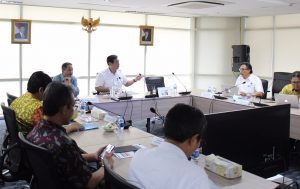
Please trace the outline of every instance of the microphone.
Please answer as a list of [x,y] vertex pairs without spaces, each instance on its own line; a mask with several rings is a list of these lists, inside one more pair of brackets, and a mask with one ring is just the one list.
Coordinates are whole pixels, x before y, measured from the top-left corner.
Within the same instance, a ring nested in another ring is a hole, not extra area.
[[186,87],[177,76],[176,76],[174,72],[172,72],[172,74],[179,82],[185,89],[185,92],[180,92],[177,94],[184,95],[188,95],[192,92],[191,91],[187,91],[187,88]]
[[225,89],[220,92],[215,93],[217,94],[222,94],[224,92],[239,86],[240,85],[244,84],[247,82],[245,81],[237,85],[235,85],[226,89]]
[[160,117],[163,117],[152,107],[150,107],[150,111]]
[[103,110],[108,112],[117,116],[123,117],[123,118],[125,122],[125,123],[124,129],[128,129],[131,125],[132,127],[132,120],[127,120],[126,122],[124,116],[114,112],[105,108],[100,107],[96,105],[89,101],[88,100],[87,105],[92,105]]
[[164,116],[163,116],[157,112],[155,108],[151,107],[150,106],[150,111],[156,115],[164,122]]

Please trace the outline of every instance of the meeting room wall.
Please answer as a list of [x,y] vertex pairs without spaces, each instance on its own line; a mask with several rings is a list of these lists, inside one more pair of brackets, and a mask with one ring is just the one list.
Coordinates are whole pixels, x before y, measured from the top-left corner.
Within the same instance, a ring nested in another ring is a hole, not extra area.
[[196,28],[195,61],[195,88],[206,90],[209,86],[214,87],[219,91],[221,84],[233,85],[235,81],[236,76],[232,73],[231,69],[232,59],[232,45],[239,45],[241,36],[240,27],[240,18],[220,17],[202,17],[196,19]]
[[[130,79],[140,73],[147,76],[154,75],[160,75],[165,76],[166,85],[169,86],[176,82],[170,73],[175,72],[185,82],[188,88],[192,88],[193,63],[191,41],[193,32],[192,27],[192,18],[149,15],[112,12],[89,10],[45,7],[33,6],[0,4],[0,88],[0,102],[6,101],[5,93],[8,92],[18,96],[25,92],[29,76],[35,71],[41,70],[52,76],[61,73],[61,64],[67,61],[73,63],[74,70],[74,74],[78,79],[78,84],[81,91],[79,95],[84,96],[90,94],[94,87],[95,79],[96,74],[107,67],[106,61],[106,57],[111,54],[118,54],[120,61],[120,68]],[[32,20],[32,35],[31,44],[11,44],[11,19],[18,19],[20,18]],[[139,25],[150,25],[155,27],[154,34],[154,46],[139,46]],[[100,25],[97,30],[89,36],[87,32],[83,31],[80,22],[82,16],[96,18],[100,17],[101,21]],[[127,90],[139,92],[144,92],[145,88],[143,80],[128,88]],[[184,88],[178,84],[179,91]]]
[[292,72],[296,70],[300,70],[300,58],[299,54],[300,42],[300,14],[290,14],[288,15],[267,16],[257,17],[251,17],[243,18],[242,31],[243,29],[243,43],[250,45],[250,59],[252,66],[253,64],[255,74],[256,74],[262,78],[265,78],[269,80],[269,88],[272,84],[271,82],[272,80],[273,72]]

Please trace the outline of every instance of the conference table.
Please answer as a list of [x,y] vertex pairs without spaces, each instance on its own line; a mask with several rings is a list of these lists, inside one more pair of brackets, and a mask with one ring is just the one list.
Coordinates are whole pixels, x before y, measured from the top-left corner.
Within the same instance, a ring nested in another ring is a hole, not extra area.
[[[92,130],[72,133],[70,135],[77,143],[80,148],[86,152],[89,153],[95,152],[100,147],[110,144],[117,146],[122,146],[140,144],[148,148],[152,148],[156,146],[151,143],[155,136],[133,127],[123,131],[122,133],[108,132],[104,131],[103,127],[106,123],[102,121],[97,122],[99,129]],[[226,179],[211,172],[207,170],[205,170],[208,176],[217,187],[231,189],[262,189],[260,188],[269,189],[274,189],[277,185],[277,184],[245,171],[242,172],[242,177],[235,179]],[[128,170],[131,158],[119,159],[113,156],[113,170],[122,177],[126,179],[128,178]],[[199,165],[199,168],[204,168],[204,155],[201,155],[199,160],[196,161],[192,160],[195,164]]]
[[[124,115],[125,119],[128,120],[139,121],[148,118],[155,116],[150,110],[151,106],[152,107],[157,110],[161,115],[165,116],[171,107],[172,108],[175,104],[180,103],[188,104],[198,108],[203,111],[204,114],[217,113],[255,108],[260,108],[253,105],[245,105],[234,102],[231,98],[225,100],[213,99],[200,96],[201,91],[194,90],[191,95],[185,96],[177,96],[157,98],[144,98],[144,94],[140,94],[134,95],[132,100],[128,101],[119,101],[119,102],[112,100],[106,96],[98,95],[93,98],[93,104],[97,107],[114,113],[111,115]],[[295,108],[291,108],[290,125],[290,138],[300,140],[300,109]],[[266,104],[271,106],[276,105],[275,101],[262,99],[260,103]],[[259,99],[252,99],[256,102],[259,102]]]
[[[206,98],[194,93],[187,96],[177,96],[158,98],[153,98],[145,99],[143,95],[136,95],[131,101],[116,101],[112,100],[106,96],[97,96],[92,98],[94,106],[107,110],[110,115],[124,115],[126,119],[133,119],[131,120],[136,121],[155,116],[149,109],[152,107],[159,111],[160,115],[166,115],[169,109],[178,103],[182,103],[191,105],[200,109],[206,114],[211,113],[216,113],[230,111],[235,111],[254,108],[258,108],[252,105],[244,105],[238,104],[228,99],[224,100],[213,99]],[[103,127],[106,123],[105,121],[99,121],[94,124],[98,124],[99,129],[81,132],[76,132],[69,135],[77,142],[77,143],[80,148],[86,152],[95,152],[100,147],[109,144],[116,146],[120,146],[140,144],[148,148],[152,148],[156,146],[152,144],[153,137],[155,136],[134,127],[131,127],[121,133],[109,132],[104,132]],[[210,179],[220,188],[228,188],[233,189],[237,188],[242,189],[275,188],[277,184],[260,177],[252,174],[244,170],[241,178],[233,179],[229,180],[215,174],[207,170],[205,170]],[[131,158],[119,159],[113,156],[114,161],[113,168],[115,172],[127,180],[127,173]],[[300,124],[298,124],[300,119],[300,113],[298,109],[291,109],[291,137],[293,138],[300,139]],[[201,155],[201,158],[197,161],[192,160],[196,164],[203,168],[204,166],[204,155]],[[271,105],[275,105],[274,102],[263,100],[262,103]]]

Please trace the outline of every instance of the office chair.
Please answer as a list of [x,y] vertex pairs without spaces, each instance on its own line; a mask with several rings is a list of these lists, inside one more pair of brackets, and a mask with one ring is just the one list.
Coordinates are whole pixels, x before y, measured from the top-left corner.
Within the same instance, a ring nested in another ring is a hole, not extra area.
[[12,105],[11,104],[17,97],[8,93],[5,94],[7,94],[7,98],[8,106]]
[[267,98],[268,88],[268,80],[262,79],[261,80],[264,92],[264,96],[263,94],[262,99],[266,99]]
[[63,183],[59,177],[51,152],[44,148],[31,143],[26,139],[25,138],[21,132],[19,132],[18,135],[20,142],[21,147],[25,152],[27,158],[33,173],[33,179],[31,183],[31,188],[35,188],[40,189],[40,188],[47,189],[55,189],[72,188],[66,184],[68,183]]
[[6,125],[8,135],[6,137],[2,145],[2,154],[0,158],[0,169],[1,173],[0,176],[2,180],[7,182],[11,182],[19,180],[23,180],[30,181],[32,175],[29,167],[24,158],[24,156],[21,149],[19,140],[18,135],[18,130],[15,113],[13,110],[8,107],[1,105],[2,108]]
[[272,93],[272,98],[274,101],[274,94],[276,93],[280,93],[280,92],[284,86],[291,83],[292,73],[286,72],[274,72],[273,78]]
[[110,164],[109,166],[109,162],[106,160],[104,160],[104,171],[105,185],[107,189],[121,189],[119,188],[126,189],[138,189],[137,187],[129,183],[123,178],[112,170]]

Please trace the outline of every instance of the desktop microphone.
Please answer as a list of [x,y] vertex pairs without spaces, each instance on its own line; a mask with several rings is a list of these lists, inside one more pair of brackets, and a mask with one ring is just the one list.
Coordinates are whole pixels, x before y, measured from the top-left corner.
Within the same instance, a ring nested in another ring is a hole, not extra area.
[[163,122],[164,123],[165,119],[164,121],[164,116],[163,116],[157,112],[155,108],[151,107],[150,106],[150,111],[159,117]]
[[[92,103],[93,102],[88,101],[87,104],[88,105],[92,105],[98,108],[108,112],[117,116],[123,117],[124,119],[125,120],[125,119],[124,116],[121,115],[117,113],[111,111],[105,108],[99,107]],[[131,125],[132,127],[132,120],[129,120],[125,121],[125,123],[124,129],[128,129]]]
[[180,79],[176,76],[174,72],[172,72],[172,74],[179,82],[185,89],[186,91],[184,92],[180,92],[177,94],[184,95],[188,95],[192,92],[191,91],[187,91],[187,90],[186,86],[182,83]]
[[239,86],[240,85],[244,84],[247,82],[245,81],[237,85],[235,85],[226,89],[225,89],[220,92],[215,93],[217,94],[222,94],[224,92]]
[[156,108],[150,107],[150,111],[160,117],[163,117],[154,109]]

